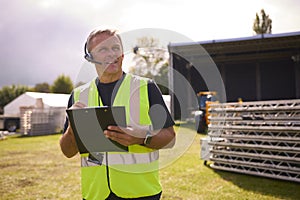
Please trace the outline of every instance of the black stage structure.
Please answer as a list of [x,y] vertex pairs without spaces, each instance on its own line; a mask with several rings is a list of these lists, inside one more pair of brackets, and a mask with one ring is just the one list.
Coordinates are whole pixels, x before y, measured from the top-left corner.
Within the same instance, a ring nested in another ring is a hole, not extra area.
[[[224,102],[236,102],[240,98],[244,101],[281,100],[288,99],[300,99],[300,32],[293,32],[291,33],[258,35],[250,37],[231,39],[184,43],[170,43],[168,47],[170,55],[170,69],[169,86],[171,89],[171,110],[175,119],[181,119],[190,117],[190,111],[197,109],[198,104],[193,97],[201,91],[218,90],[223,87],[213,86],[209,86],[213,83],[206,84],[211,77],[201,74],[201,69],[208,68],[203,71],[207,71],[213,67],[211,61],[213,61],[224,85],[224,91],[217,91],[220,99]],[[185,89],[186,85],[182,84],[182,76],[191,84],[193,90]],[[187,98],[179,102],[176,97],[176,92]]]

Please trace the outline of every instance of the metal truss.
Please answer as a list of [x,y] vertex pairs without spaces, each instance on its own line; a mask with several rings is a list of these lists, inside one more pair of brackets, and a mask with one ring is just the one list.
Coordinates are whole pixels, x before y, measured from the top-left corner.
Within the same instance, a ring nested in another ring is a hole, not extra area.
[[223,170],[284,180],[300,182],[300,100],[282,100],[278,101],[268,101],[237,103],[214,103],[209,105],[209,121],[208,136],[209,156],[208,160],[212,161],[211,167],[214,169]]

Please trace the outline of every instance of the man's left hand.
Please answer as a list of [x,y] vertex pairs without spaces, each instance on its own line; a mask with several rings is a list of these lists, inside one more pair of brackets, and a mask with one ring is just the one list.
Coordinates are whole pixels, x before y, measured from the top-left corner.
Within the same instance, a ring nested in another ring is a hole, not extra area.
[[144,139],[146,132],[147,131],[143,130],[134,129],[130,127],[126,127],[113,126],[109,126],[107,130],[104,131],[104,135],[108,138],[121,144],[125,146],[129,146],[135,144],[143,144]]

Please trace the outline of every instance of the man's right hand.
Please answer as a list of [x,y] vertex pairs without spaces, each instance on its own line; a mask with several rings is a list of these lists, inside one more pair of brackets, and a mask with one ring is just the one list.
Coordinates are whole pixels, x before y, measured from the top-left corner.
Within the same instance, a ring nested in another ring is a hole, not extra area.
[[80,102],[76,102],[68,109],[72,109],[81,108],[88,107],[86,105]]

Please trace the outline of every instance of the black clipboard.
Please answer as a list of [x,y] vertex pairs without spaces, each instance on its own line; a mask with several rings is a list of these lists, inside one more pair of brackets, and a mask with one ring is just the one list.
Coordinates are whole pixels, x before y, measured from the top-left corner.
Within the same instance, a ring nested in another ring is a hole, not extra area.
[[126,121],[125,106],[111,106],[113,107],[106,106],[101,107],[90,107],[75,109],[66,109],[71,126],[73,130],[78,149],[80,153],[105,152],[128,152],[128,147],[122,145],[105,137],[103,131],[106,130],[109,125],[115,125],[123,127],[126,127]]

